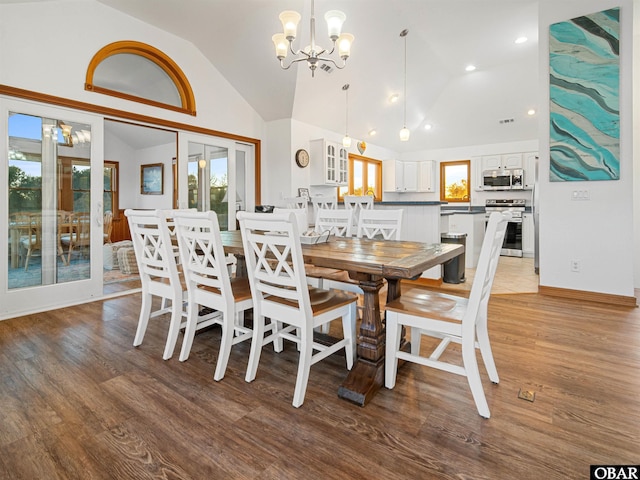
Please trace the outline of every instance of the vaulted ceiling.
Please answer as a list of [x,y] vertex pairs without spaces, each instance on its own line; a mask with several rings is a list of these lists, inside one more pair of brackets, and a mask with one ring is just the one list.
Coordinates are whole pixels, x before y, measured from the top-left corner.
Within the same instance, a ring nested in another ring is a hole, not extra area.
[[[369,142],[400,152],[514,141],[537,138],[537,116],[528,116],[527,111],[538,108],[538,1],[522,0],[315,0],[316,42],[328,47],[324,12],[335,9],[341,10],[348,16],[342,30],[355,35],[351,58],[343,70],[335,68],[329,73],[319,70],[313,79],[304,61],[285,71],[280,69],[270,37],[282,29],[278,16],[282,10],[295,10],[303,14],[294,47],[306,46],[309,42],[311,0],[97,0],[104,4],[192,42],[261,116],[266,121],[290,118],[343,134],[346,129],[346,98],[342,85],[349,83],[348,132],[352,138]],[[406,119],[412,136],[408,142],[400,142],[398,134],[403,125],[404,40],[398,34],[408,28]],[[398,102],[390,103],[389,98],[394,93],[401,94]],[[528,42],[516,45],[515,38],[527,36]],[[473,73],[464,71],[469,63],[478,67]],[[373,128],[378,132],[373,138],[368,134]],[[431,131],[424,128],[426,123],[433,125]]]

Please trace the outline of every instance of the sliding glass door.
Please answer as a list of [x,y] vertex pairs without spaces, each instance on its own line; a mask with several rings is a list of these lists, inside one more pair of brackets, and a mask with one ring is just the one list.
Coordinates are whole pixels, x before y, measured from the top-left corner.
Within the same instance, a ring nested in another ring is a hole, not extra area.
[[23,102],[0,100],[1,111],[0,130],[0,181],[6,193],[7,202],[2,202],[1,210],[0,233],[8,241],[0,243],[0,293],[2,297],[0,318],[89,299],[102,293],[103,186],[102,133],[102,120],[94,116]]
[[237,226],[235,216],[238,210],[253,209],[255,205],[254,189],[255,177],[252,147],[226,139],[186,133],[180,133],[179,138],[179,153],[181,173],[179,177],[187,180],[180,189],[179,205],[183,208],[194,208],[200,211],[216,211],[221,230],[235,230]]

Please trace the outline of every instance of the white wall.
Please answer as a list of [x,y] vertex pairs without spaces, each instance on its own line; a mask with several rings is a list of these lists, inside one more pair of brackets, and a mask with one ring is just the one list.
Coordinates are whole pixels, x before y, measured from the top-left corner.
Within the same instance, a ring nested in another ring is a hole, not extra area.
[[[0,83],[29,90],[165,119],[253,138],[262,138],[264,134],[264,122],[260,117],[193,44],[94,1],[76,0],[23,3],[0,3]],[[189,80],[196,100],[197,117],[113,97],[85,91],[84,84],[88,65],[94,54],[109,43],[123,40],[141,41],[161,50],[177,63]],[[219,112],[229,112],[223,116]]]
[[[540,117],[540,284],[546,286],[627,296],[634,296],[634,283],[633,198],[633,141],[632,118],[632,0],[581,0],[573,3],[555,2],[541,2],[539,11],[540,95],[538,108]],[[620,72],[620,118],[621,154],[620,181],[567,182],[549,182],[549,88],[548,29],[551,24],[617,6],[621,6]],[[571,201],[571,192],[576,189],[589,189],[590,201]],[[581,263],[580,273],[571,272],[570,263],[574,259]]]

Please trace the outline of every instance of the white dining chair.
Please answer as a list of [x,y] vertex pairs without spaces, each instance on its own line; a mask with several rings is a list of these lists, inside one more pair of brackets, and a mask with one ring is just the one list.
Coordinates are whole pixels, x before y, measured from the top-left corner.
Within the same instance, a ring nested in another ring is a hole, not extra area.
[[[253,336],[249,361],[245,381],[250,382],[255,379],[263,345],[273,341],[277,352],[283,349],[283,340],[288,340],[296,343],[300,354],[293,400],[293,407],[300,407],[304,402],[311,366],[332,354],[344,349],[347,369],[352,369],[355,352],[355,296],[347,293],[314,288],[307,285],[298,225],[293,214],[275,214],[269,215],[241,212],[236,216],[239,220],[252,295],[254,308]],[[330,345],[314,342],[314,329],[336,318],[342,318],[343,338]],[[265,318],[271,318],[271,325],[265,326]]]
[[311,201],[313,214],[313,222],[316,222],[317,215],[320,209],[337,209],[338,205],[337,197],[333,196],[315,196],[311,197]]
[[364,195],[360,196],[356,195],[344,195],[343,200],[344,205],[345,209],[350,209],[354,211],[353,224],[353,232],[355,233],[357,228],[359,216],[362,210],[369,210],[374,208],[374,197],[371,195]]
[[296,209],[307,209],[309,201],[309,197],[290,197],[282,199],[282,208]]
[[350,237],[352,234],[353,219],[354,211],[350,209],[339,209],[319,208],[316,214],[315,225],[314,230],[319,233],[323,233],[326,231],[330,231],[330,235],[342,237]]
[[182,268],[188,293],[188,312],[183,342],[179,360],[184,361],[188,359],[198,322],[198,307],[206,307],[217,311],[221,314],[213,321],[221,326],[221,343],[213,379],[219,381],[224,377],[232,345],[251,339],[252,330],[244,326],[244,312],[253,306],[248,279],[243,277],[231,278],[221,238],[218,220],[216,212],[184,212],[174,213],[175,229],[178,242]]
[[368,239],[380,238],[386,240],[402,240],[402,227],[403,209],[362,209],[358,218],[357,235],[360,238],[370,238]]
[[[173,354],[181,327],[187,324],[181,319],[188,316],[184,306],[188,299],[187,292],[176,262],[176,252],[173,247],[171,235],[166,217],[175,215],[162,210],[138,210],[128,209],[124,211],[128,221],[140,277],[142,293],[140,314],[133,345],[137,346],[141,345],[150,319],[169,313],[171,314],[167,339],[163,355],[164,360],[170,359]],[[197,329],[210,325],[218,312],[199,317]],[[153,296],[160,297],[162,301],[159,309],[152,311]]]
[[[489,340],[487,322],[487,307],[507,224],[511,216],[509,212],[494,212],[489,220],[469,298],[433,292],[421,289],[412,289],[403,293],[399,298],[386,304],[386,347],[385,386],[391,390],[396,383],[398,360],[413,362],[466,377],[479,414],[486,418],[490,418],[490,412],[481,381],[475,350],[479,349],[490,380],[497,384],[499,379]],[[442,354],[451,342],[461,344],[462,364],[439,360]],[[434,351],[428,355],[421,355],[421,339],[422,335],[441,339]],[[410,327],[411,352],[405,352],[400,349],[401,331],[403,327]]]

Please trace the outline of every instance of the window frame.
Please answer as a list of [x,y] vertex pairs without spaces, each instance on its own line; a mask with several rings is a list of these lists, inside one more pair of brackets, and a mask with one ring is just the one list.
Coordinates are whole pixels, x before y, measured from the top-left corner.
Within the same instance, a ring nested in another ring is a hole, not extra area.
[[347,190],[343,191],[344,187],[338,187],[337,196],[339,202],[344,201],[344,195],[354,195],[354,161],[360,161],[364,163],[363,174],[363,185],[368,185],[368,165],[374,165],[376,172],[376,180],[375,191],[373,192],[374,200],[381,201],[383,192],[382,189],[382,161],[371,158],[349,153],[348,162],[349,176]]
[[[458,160],[456,161],[448,161],[440,162],[440,201],[452,203],[471,203],[471,160]],[[459,165],[465,165],[467,170],[466,177],[466,194],[461,198],[455,198],[447,197],[446,180],[446,168],[449,166],[457,166]]]
[[[186,76],[177,64],[166,54],[153,46],[141,42],[131,41],[119,41],[107,45],[98,51],[93,57],[88,65],[85,82],[85,90],[112,96],[196,116],[195,96]],[[94,84],[94,76],[96,68],[107,58],[120,54],[129,54],[139,56],[156,64],[173,82],[179,94],[181,103],[180,107],[100,86]]]

